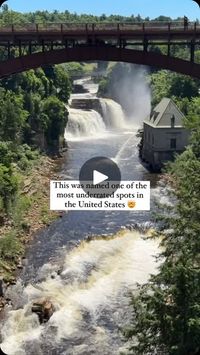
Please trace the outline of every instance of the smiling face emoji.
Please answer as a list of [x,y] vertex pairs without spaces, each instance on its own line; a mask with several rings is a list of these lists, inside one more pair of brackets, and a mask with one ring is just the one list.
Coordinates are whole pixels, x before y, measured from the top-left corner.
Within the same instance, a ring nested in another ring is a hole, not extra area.
[[128,203],[127,203],[129,208],[134,208],[136,206],[136,202],[132,200],[129,200]]

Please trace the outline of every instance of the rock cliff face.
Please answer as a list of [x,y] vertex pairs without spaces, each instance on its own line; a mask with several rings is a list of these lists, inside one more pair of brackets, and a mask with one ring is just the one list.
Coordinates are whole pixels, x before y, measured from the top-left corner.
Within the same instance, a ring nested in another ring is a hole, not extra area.
[[83,87],[85,86],[78,84],[74,84],[73,82],[72,86],[72,90],[73,94],[88,93],[89,91],[85,88]]
[[72,99],[70,107],[72,108],[86,110],[94,110],[98,112],[101,116],[103,116],[102,107],[99,98],[79,98],[77,99]]

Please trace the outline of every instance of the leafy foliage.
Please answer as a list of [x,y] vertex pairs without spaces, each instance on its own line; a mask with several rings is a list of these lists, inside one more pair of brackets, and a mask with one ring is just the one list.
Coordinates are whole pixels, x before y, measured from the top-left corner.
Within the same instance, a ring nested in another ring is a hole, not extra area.
[[199,80],[192,79],[191,77],[182,75],[180,74],[172,73],[166,70],[162,70],[157,72],[150,75],[150,82],[152,86],[152,104],[153,106],[160,102],[163,97],[174,97],[176,102],[176,97],[180,101],[184,102],[184,98],[189,100],[184,104],[187,104],[193,97],[197,97],[199,92],[200,84]]
[[[200,294],[200,255],[199,251],[200,221],[200,204],[199,200],[200,182],[200,167],[199,150],[197,153],[195,144],[196,138],[195,134],[192,134],[192,143],[184,153],[176,158],[176,161],[170,165],[170,171],[173,176],[176,188],[174,192],[177,202],[173,207],[169,216],[169,208],[166,214],[164,209],[162,218],[165,223],[165,227],[162,233],[162,237],[160,258],[161,262],[158,274],[151,277],[149,283],[139,288],[139,294],[132,297],[133,315],[133,321],[130,327],[124,332],[127,339],[131,339],[132,344],[130,348],[129,354],[150,354],[159,353],[171,355],[179,355],[198,354],[200,350],[200,308],[199,304]],[[197,124],[197,129],[199,132],[199,121],[193,120],[193,127]],[[156,233],[160,238],[160,232]]]
[[0,259],[4,259],[8,260],[17,261],[18,256],[20,253],[22,249],[22,247],[14,232],[9,232],[5,237],[0,239]]
[[21,136],[22,131],[21,131],[25,124],[26,119],[28,114],[23,108],[23,100],[22,96],[17,95],[10,91],[5,91],[3,88],[0,92],[0,108],[1,106],[0,113],[0,137],[2,140],[6,140],[19,141]]
[[66,70],[61,66],[48,66],[48,68],[33,70],[19,74],[0,80],[0,183],[0,206],[0,210],[8,213],[10,208],[13,204],[17,188],[16,167],[24,171],[30,167],[32,163],[38,156],[38,150],[34,148],[42,148],[35,145],[35,137],[43,131],[47,142],[47,147],[52,144],[52,140],[57,140],[57,147],[59,144],[59,137],[63,135],[65,126],[67,121],[67,111],[64,105],[68,100],[70,94],[71,86],[69,76]]
[[56,140],[56,142],[59,138],[64,132],[67,122],[68,113],[65,107],[65,105],[56,97],[52,96],[44,100],[43,104],[42,111],[48,121],[47,120],[47,124],[46,133],[49,144]]
[[[69,23],[78,22],[82,23],[89,22],[87,23],[102,22],[124,22],[133,23],[137,22],[150,21],[149,17],[142,18],[139,14],[135,16],[133,14],[129,16],[117,15],[112,14],[108,16],[104,14],[97,16],[90,14],[83,14],[85,13],[79,15],[75,12],[71,13],[67,10],[63,12],[60,12],[56,10],[52,12],[44,11],[38,11],[26,13],[23,14],[9,9],[7,5],[3,5],[3,10],[0,15],[0,23],[7,24],[13,23],[16,24],[22,24],[26,22],[35,23],[56,22],[56,23],[63,22]],[[171,18],[163,15],[151,20],[156,21],[161,21],[166,22],[173,21]],[[177,17],[174,21],[178,21],[183,20],[183,18]]]
[[10,204],[15,201],[14,200],[15,196],[18,189],[18,184],[17,175],[16,177],[13,173],[13,170],[10,166],[9,168],[2,164],[0,164],[0,198],[1,198],[4,210],[8,213],[9,211]]

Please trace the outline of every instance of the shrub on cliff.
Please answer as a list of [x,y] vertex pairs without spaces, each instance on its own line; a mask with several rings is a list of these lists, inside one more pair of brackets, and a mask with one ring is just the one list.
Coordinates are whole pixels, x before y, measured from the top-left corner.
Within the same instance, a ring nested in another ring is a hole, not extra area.
[[18,181],[17,177],[13,174],[13,170],[10,166],[9,168],[2,164],[0,164],[0,193],[1,207],[7,214],[9,211],[10,207],[14,201],[18,188]]

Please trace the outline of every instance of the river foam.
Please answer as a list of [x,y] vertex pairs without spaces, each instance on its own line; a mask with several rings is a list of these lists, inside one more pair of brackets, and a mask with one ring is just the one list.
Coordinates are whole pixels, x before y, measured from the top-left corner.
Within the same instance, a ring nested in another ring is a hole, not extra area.
[[[9,312],[8,318],[3,327],[2,332],[3,343],[2,350],[11,355],[17,355],[34,354],[37,348],[38,354],[45,354],[44,347],[57,349],[70,343],[69,351],[62,354],[86,354],[82,352],[77,352],[81,343],[89,349],[87,354],[92,354],[91,350],[95,339],[95,345],[98,354],[107,354],[108,349],[113,346],[113,354],[118,354],[114,339],[112,345],[109,334],[112,329],[119,341],[118,331],[114,329],[122,320],[129,308],[128,301],[128,290],[134,290],[136,283],[143,283],[147,281],[150,273],[156,273],[156,265],[154,257],[158,252],[158,246],[156,241],[143,239],[144,235],[136,231],[124,231],[108,238],[99,238],[89,241],[84,241],[70,252],[66,254],[62,273],[54,278],[49,274],[44,281],[35,286],[29,285],[23,290],[24,296],[28,300],[24,308]],[[56,311],[46,325],[40,325],[36,315],[31,313],[31,303],[38,298],[47,298],[54,304]]]

